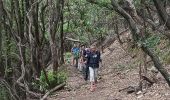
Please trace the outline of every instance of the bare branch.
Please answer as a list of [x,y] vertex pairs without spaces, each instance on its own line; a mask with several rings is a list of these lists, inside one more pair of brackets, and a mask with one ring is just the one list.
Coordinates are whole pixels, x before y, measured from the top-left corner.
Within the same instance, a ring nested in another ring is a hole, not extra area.
[[48,96],[48,95],[57,90],[65,86],[66,84],[67,83],[63,83],[50,90],[39,100],[45,100]]
[[89,2],[93,4],[96,4],[101,7],[104,7],[110,10],[114,10],[112,5],[109,3],[105,3],[97,2],[97,0],[87,0],[85,1]]
[[23,79],[24,82],[25,73],[25,65],[22,53],[21,44],[21,38],[19,38],[19,41],[18,46],[20,55],[21,65],[21,71],[22,71],[21,75],[18,79],[17,81],[18,85],[24,88],[25,88],[26,92],[32,95],[32,96],[39,97],[42,95],[40,94],[35,93],[31,91],[30,92],[28,85],[24,83],[26,82],[23,83],[21,82]]
[[80,42],[80,40],[72,39],[74,38],[65,37],[65,39],[71,41],[76,42]]

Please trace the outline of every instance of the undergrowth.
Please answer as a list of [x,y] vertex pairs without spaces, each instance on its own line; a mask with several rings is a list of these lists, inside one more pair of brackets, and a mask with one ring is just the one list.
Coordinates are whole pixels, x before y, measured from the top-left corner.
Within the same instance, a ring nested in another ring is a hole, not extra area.
[[0,100],[10,100],[10,97],[8,91],[4,86],[5,85],[0,84]]
[[67,78],[67,73],[64,71],[55,72],[51,71],[48,71],[47,74],[49,82],[49,85],[47,82],[45,78],[45,74],[42,72],[41,71],[40,82],[40,87],[42,88],[39,88],[43,91],[48,90],[55,87],[56,86],[65,82],[66,82]]

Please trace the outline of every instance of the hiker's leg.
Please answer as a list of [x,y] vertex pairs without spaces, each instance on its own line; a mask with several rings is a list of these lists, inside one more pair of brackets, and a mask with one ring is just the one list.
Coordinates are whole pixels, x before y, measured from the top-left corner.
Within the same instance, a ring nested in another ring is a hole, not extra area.
[[74,56],[72,56],[72,66],[74,66]]
[[86,65],[82,68],[85,68],[83,70],[84,80],[87,81],[88,79],[88,77],[89,69],[87,65]]
[[95,78],[95,83],[97,83],[98,72],[98,68],[95,68],[94,71],[94,78],[95,76],[94,80]]
[[93,91],[94,91],[94,80],[95,82],[94,75],[94,69],[91,67],[89,67],[90,75],[90,84],[91,82],[90,90]]
[[86,66],[86,78],[88,81],[89,71],[89,66]]
[[90,81],[91,83],[94,82],[94,69],[91,67],[89,67],[90,75]]
[[76,67],[76,59],[77,58],[73,57],[73,66]]
[[82,70],[82,74],[85,79],[85,67],[83,65]]
[[78,68],[78,60],[80,59],[76,58],[75,59],[75,67]]

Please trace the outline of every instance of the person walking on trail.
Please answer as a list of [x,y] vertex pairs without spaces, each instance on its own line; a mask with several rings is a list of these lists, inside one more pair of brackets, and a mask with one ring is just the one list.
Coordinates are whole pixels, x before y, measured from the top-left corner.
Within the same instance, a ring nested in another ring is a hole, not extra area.
[[89,80],[88,79],[88,75],[89,77],[88,73],[89,75],[89,68],[87,62],[87,55],[89,55],[90,51],[90,49],[89,48],[85,48],[82,53],[82,57],[81,60],[84,64],[83,69],[83,76],[85,81]]
[[85,55],[86,53],[85,49],[85,45],[81,45],[80,55],[80,59],[79,63],[78,68],[80,71],[83,71],[83,69],[85,66],[85,61],[84,63],[85,59]]
[[78,46],[74,44],[73,48],[71,49],[72,57],[72,66],[75,66],[77,69],[78,65],[78,61],[80,53],[80,50]]
[[90,80],[91,86],[90,87],[90,91],[94,91],[96,87],[97,79],[99,64],[99,62],[101,62],[100,52],[97,50],[96,51],[96,46],[91,46],[90,48],[90,52],[87,56],[87,64],[89,67],[90,76]]

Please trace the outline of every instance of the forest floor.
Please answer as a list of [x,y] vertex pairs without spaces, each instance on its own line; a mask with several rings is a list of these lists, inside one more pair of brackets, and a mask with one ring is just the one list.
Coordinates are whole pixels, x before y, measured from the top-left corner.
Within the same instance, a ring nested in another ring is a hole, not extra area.
[[118,41],[115,41],[110,47],[110,48],[114,48],[113,52],[110,52],[107,48],[102,55],[103,62],[103,66],[99,70],[99,74],[101,78],[98,82],[97,87],[97,88],[94,92],[90,92],[89,88],[90,84],[84,81],[82,76],[79,71],[73,67],[70,66],[68,69],[69,73],[68,83],[67,84],[67,88],[63,90],[58,91],[52,94],[48,99],[49,100],[170,100],[170,90],[164,79],[161,76],[161,79],[150,87],[146,89],[146,91],[137,95],[137,94],[133,93],[131,94],[127,94],[127,92],[123,91],[119,92],[119,90],[123,89],[129,86],[138,86],[139,81],[139,77],[138,72],[139,72],[138,65],[134,62],[136,62],[136,59],[128,55],[127,54],[121,47]]

